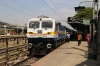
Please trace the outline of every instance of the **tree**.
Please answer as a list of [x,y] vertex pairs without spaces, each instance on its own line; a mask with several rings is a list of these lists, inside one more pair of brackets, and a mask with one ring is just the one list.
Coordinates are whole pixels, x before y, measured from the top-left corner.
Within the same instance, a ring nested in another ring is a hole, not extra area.
[[89,7],[87,7],[82,11],[76,12],[78,13],[73,16],[73,17],[78,18],[88,19],[92,19],[93,15],[93,9]]

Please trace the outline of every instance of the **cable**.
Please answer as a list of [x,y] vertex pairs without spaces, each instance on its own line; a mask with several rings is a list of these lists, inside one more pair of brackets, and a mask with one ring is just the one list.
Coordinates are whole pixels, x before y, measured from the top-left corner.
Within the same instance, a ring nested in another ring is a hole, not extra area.
[[58,21],[62,22],[60,21],[66,22],[66,20],[56,20]]
[[[18,16],[17,16],[1,11],[0,12],[5,13],[5,14],[11,15],[11,16],[18,17]],[[11,20],[9,21],[8,20],[5,21],[7,23],[7,22],[11,22]],[[0,15],[0,16],[5,18],[5,16]],[[13,19],[13,21],[18,18]],[[23,21],[23,20],[19,19],[20,21]],[[21,17],[19,18],[26,19]],[[9,17],[6,17],[6,18],[9,18]],[[3,19],[2,20],[3,20]],[[4,20],[5,20],[5,19]],[[4,22],[4,21],[3,21]]]
[[[11,19],[11,17],[7,17],[0,15],[1,19],[3,16],[3,18],[7,18],[11,20],[14,20],[18,18],[15,18]],[[19,20],[22,21],[24,20]]]
[[32,10],[26,7],[14,0],[11,0],[18,4],[31,11],[39,15],[41,15]]
[[[19,17],[20,16],[16,16],[5,12],[1,11],[0,12],[10,15],[15,17]],[[20,18],[22,18],[21,16]],[[24,19],[25,19],[25,18],[24,17]]]
[[56,6],[53,2],[54,1],[50,0],[52,3],[61,14],[63,17],[63,15]]
[[19,10],[9,6],[2,3],[0,3],[0,4],[10,8],[20,12],[28,15],[33,16],[33,15],[28,14]]
[[[10,22],[12,21],[7,19],[5,20],[0,18],[0,22],[11,24]],[[13,24],[13,23],[12,22],[12,24]]]
[[16,16],[5,12],[4,12],[0,11],[0,12],[13,16],[17,17]]
[[51,8],[52,12],[53,11],[63,20],[53,9],[43,0],[42,1],[50,8]]

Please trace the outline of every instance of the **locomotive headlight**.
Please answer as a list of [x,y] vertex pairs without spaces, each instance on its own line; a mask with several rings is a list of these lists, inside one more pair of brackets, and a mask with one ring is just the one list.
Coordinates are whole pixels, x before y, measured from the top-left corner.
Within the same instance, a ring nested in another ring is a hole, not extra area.
[[32,43],[29,43],[28,46],[28,48],[32,48]]
[[52,46],[52,44],[48,43],[47,46],[47,48],[51,48]]

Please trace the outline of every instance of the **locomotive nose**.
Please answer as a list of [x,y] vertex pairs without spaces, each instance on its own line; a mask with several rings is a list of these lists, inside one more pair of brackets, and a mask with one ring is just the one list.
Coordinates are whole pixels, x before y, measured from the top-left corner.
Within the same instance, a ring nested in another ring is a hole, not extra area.
[[51,48],[52,46],[52,44],[48,43],[47,46],[47,48]]

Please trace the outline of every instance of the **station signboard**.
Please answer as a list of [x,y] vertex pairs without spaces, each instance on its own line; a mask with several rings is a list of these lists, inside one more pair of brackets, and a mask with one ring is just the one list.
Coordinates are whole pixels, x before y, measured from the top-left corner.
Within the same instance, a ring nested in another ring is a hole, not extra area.
[[70,23],[83,23],[83,19],[80,18],[68,17],[67,22]]

